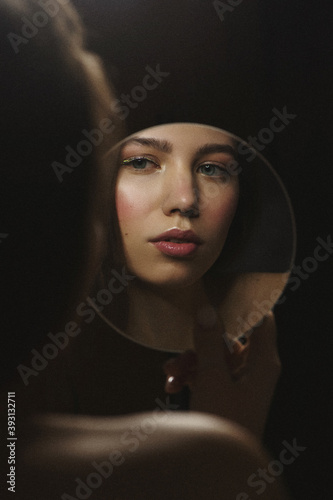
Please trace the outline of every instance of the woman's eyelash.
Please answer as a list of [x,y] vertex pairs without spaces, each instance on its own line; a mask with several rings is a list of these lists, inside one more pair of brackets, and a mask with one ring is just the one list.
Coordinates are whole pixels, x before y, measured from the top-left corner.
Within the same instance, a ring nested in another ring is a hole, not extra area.
[[[142,171],[147,165],[147,163],[153,164],[154,166],[158,167],[158,163],[154,160],[153,159],[146,156],[135,156],[128,158],[124,159],[121,163],[121,165],[128,166],[138,167],[137,169],[139,170],[141,166]],[[135,165],[135,162],[137,162],[137,165]]]
[[153,163],[155,163],[151,158],[144,156],[134,156],[132,157],[127,158],[123,160],[122,159],[122,164],[129,164],[133,162],[133,161],[137,161],[144,160],[149,161]]
[[[153,169],[160,167],[159,163],[154,159],[148,156],[142,155],[132,156],[124,159],[121,163],[122,166],[130,167],[134,170],[138,172],[149,172]],[[202,163],[197,166],[195,170],[201,174],[207,177],[218,178],[223,178],[228,177],[230,173],[227,166],[223,164],[207,161],[206,163]]]
[[[208,163],[204,163],[198,166],[197,170],[201,171],[201,173],[206,173],[205,174],[209,175],[208,170],[211,168],[216,169],[217,173],[221,175],[228,175],[229,173],[227,166],[210,162],[206,162]],[[204,170],[206,167],[206,171],[204,172]]]

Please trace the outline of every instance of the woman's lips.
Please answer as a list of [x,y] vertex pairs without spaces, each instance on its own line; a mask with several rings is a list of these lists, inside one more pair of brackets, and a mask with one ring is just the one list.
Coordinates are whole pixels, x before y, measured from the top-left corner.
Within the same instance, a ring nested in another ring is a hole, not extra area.
[[178,243],[170,241],[159,241],[157,242],[152,242],[155,247],[163,253],[170,256],[182,257],[190,255],[194,253],[197,249],[199,245],[195,243],[191,242],[185,243],[186,242]]
[[175,228],[173,228],[165,232],[154,238],[150,241],[157,249],[166,255],[177,257],[183,257],[191,255],[195,252],[202,242],[198,236],[190,230],[185,231]]

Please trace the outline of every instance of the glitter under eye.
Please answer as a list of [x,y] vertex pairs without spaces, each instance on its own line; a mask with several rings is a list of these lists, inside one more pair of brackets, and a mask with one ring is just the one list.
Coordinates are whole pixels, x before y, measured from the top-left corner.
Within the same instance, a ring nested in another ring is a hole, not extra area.
[[155,162],[152,160],[146,157],[132,157],[126,159],[122,161],[122,165],[125,166],[133,167],[134,170],[145,170],[149,168],[153,168],[157,166]]

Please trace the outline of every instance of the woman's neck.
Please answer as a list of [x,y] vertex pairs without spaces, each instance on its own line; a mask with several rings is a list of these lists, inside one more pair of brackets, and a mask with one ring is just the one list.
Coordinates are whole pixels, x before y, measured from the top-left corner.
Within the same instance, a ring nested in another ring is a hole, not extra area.
[[208,299],[205,292],[203,284],[199,281],[193,285],[176,290],[172,289],[156,289],[149,287],[144,283],[137,280],[131,284],[128,290],[129,304],[129,311],[126,331],[126,335],[143,344],[160,349],[168,351],[180,351],[193,348],[192,332],[198,309],[208,303]]

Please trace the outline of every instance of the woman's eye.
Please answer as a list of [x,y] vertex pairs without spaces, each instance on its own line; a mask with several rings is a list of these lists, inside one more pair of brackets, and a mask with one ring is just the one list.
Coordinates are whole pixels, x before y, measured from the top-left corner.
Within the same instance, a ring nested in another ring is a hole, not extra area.
[[231,176],[230,175],[226,168],[223,167],[215,164],[202,164],[198,169],[199,172],[207,176],[212,177],[218,178],[227,179]]
[[139,171],[146,170],[144,171],[149,170],[157,167],[156,163],[150,159],[145,157],[131,157],[133,158],[129,158],[122,161],[122,165],[131,167],[135,170]]

